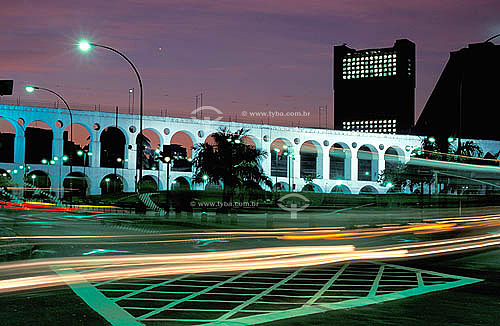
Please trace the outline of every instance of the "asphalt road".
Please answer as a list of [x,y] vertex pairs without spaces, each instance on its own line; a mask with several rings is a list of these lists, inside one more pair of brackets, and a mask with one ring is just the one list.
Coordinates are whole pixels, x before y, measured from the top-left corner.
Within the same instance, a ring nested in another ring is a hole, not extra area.
[[[405,262],[401,261],[390,263],[419,269],[484,280],[473,284],[409,297],[398,300],[331,311],[273,321],[262,325],[418,325],[500,325],[500,250],[489,250],[437,258]],[[110,323],[94,310],[68,286],[29,292],[0,294],[0,325],[109,325]],[[171,225],[162,228],[155,227],[107,224],[91,219],[76,219],[48,213],[26,213],[13,224],[5,218],[0,220],[0,225],[8,225],[14,228],[18,234],[29,235],[132,235],[138,239],[155,239],[155,232],[169,231],[174,232],[187,231],[187,227]],[[32,258],[41,258],[79,256],[97,249],[108,249],[138,253],[146,253],[165,252],[165,243],[144,245],[140,243],[128,244],[116,243],[116,239],[104,239],[93,242],[76,240],[69,244],[46,240],[42,243],[38,240],[29,240],[36,245],[36,250]],[[230,241],[201,246],[195,243],[168,244],[168,252],[196,251],[224,249],[224,246],[249,246],[250,241]],[[109,298],[113,296],[105,289],[114,289],[108,285],[98,286]],[[252,246],[260,246],[267,245],[267,240],[257,240]],[[307,289],[303,287],[288,293],[291,297]],[[160,322],[145,322],[146,325],[163,325],[168,323]],[[336,265],[327,267],[333,273],[341,267]],[[191,325],[194,323],[176,323],[180,325]],[[130,280],[131,284],[140,280]],[[164,294],[152,294],[160,297]],[[198,282],[207,281],[199,278]]]
[[[500,302],[499,298],[500,288],[500,250],[491,250],[460,257],[452,257],[448,259],[414,261],[410,263],[396,262],[400,265],[464,276],[484,279],[484,281],[474,284],[383,303],[298,317],[266,323],[261,325],[330,325],[334,324],[349,325],[500,325]],[[0,325],[110,325],[107,321],[94,311],[68,287],[28,293],[4,294],[0,296]],[[167,323],[157,323],[162,325]]]

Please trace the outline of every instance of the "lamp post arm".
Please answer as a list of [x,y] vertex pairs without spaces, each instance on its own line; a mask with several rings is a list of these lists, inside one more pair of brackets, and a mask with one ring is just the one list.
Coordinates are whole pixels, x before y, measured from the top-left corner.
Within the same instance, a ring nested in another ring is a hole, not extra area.
[[[72,112],[69,105],[63,97],[56,92],[49,89],[43,87],[33,86],[33,88],[46,91],[51,93],[55,95],[64,102],[65,105],[69,113],[70,117],[70,133],[71,133],[70,137],[71,147],[73,144],[73,125]],[[72,151],[70,151],[70,158],[71,162],[70,167],[70,172],[72,172],[72,167],[73,163],[72,158]]]
[[497,34],[487,39],[484,43],[486,43],[500,36],[500,32],[499,34]]
[[138,79],[139,85],[141,88],[141,98],[142,96],[142,80],[134,64],[121,52],[113,48],[103,45],[92,43],[88,43],[92,46],[104,48],[116,53],[119,55],[128,62],[134,71]]
[[138,71],[133,63],[121,52],[111,47],[94,43],[89,43],[90,46],[100,47],[111,51],[119,55],[128,62],[134,71],[137,77],[140,88],[140,128],[139,135],[141,135],[141,142],[139,152],[139,180],[143,179],[142,178],[143,164],[143,151],[142,144],[143,122],[143,87],[142,80]]

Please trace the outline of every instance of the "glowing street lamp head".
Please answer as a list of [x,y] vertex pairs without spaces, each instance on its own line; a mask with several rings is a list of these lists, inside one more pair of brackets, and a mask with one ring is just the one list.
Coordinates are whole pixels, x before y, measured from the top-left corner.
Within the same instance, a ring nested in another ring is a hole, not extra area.
[[31,86],[26,86],[25,89],[25,91],[29,93],[33,93],[35,91],[35,87]]
[[47,164],[48,161],[46,159],[42,159],[41,162],[43,164]]
[[394,185],[390,182],[389,181],[386,185],[389,189],[391,187]]
[[208,175],[204,174],[202,177],[202,178],[204,181],[208,180],[209,176],[208,178]]
[[436,139],[433,137],[429,137],[428,140],[430,143],[435,143]]
[[84,151],[81,150],[77,151],[77,155],[80,156],[84,155],[83,154],[83,152]]
[[83,40],[81,41],[80,41],[78,45],[81,51],[87,52],[91,47],[91,45],[88,41],[84,40]]

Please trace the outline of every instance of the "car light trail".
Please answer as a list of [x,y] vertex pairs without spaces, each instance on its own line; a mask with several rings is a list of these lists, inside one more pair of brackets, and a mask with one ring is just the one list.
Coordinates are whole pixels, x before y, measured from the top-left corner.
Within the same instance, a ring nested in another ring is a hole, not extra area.
[[123,255],[95,257],[63,258],[11,263],[0,265],[0,272],[13,275],[30,272],[35,273],[47,273],[47,268],[60,269],[70,268],[80,270],[80,275],[74,279],[70,276],[62,278],[52,274],[11,278],[0,281],[0,292],[7,292],[47,287],[76,282],[83,277],[89,281],[99,281],[117,278],[146,277],[193,273],[230,272],[234,271],[285,268],[307,266],[364,260],[382,260],[405,259],[430,256],[439,254],[452,253],[496,246],[500,245],[500,234],[458,238],[450,240],[434,241],[405,245],[396,245],[367,249],[357,249],[352,246],[301,246],[236,250],[206,253],[192,253],[157,255]]

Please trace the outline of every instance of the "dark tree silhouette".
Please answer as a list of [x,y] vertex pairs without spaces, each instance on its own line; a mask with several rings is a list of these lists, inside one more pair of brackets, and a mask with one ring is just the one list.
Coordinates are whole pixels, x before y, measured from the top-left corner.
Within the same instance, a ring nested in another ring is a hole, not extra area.
[[[273,186],[269,177],[265,175],[260,165],[260,161],[267,156],[266,152],[257,149],[252,146],[248,146],[243,142],[242,137],[248,133],[248,130],[242,129],[232,132],[226,128],[220,128],[213,136],[214,144],[202,143],[194,145],[194,157],[193,161],[194,171],[194,183],[200,183],[209,182],[217,184],[223,183],[223,202],[230,202],[233,193],[237,190],[255,189],[256,186],[263,184],[269,186]],[[205,174],[209,179],[204,181]]]

